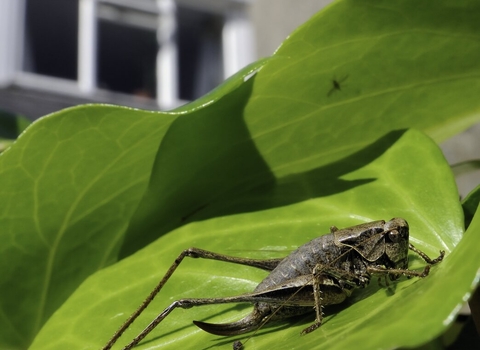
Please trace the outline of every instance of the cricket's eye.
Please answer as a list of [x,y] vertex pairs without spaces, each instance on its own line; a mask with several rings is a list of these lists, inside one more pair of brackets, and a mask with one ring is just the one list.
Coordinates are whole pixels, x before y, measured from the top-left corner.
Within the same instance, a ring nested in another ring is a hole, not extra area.
[[398,231],[397,230],[393,230],[388,233],[388,235],[389,239],[393,242],[397,242],[399,239],[400,235]]

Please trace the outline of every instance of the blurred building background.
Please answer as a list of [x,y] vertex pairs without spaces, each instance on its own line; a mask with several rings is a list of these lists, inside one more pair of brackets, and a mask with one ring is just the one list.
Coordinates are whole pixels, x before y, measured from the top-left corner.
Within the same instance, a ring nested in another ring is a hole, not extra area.
[[0,108],[24,115],[31,119],[71,106],[89,102],[118,104],[141,108],[167,110],[200,97],[221,83],[224,79],[258,58],[271,55],[290,32],[327,4],[328,0],[188,0],[0,0]]

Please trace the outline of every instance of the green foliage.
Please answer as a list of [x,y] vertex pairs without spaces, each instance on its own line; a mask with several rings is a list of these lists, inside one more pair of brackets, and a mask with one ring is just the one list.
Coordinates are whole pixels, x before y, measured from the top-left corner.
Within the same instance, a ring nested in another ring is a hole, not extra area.
[[[402,280],[393,292],[373,286],[357,295],[348,307],[336,308],[337,314],[328,316],[320,331],[301,338],[303,348],[351,348],[361,342],[366,348],[391,347],[398,345],[417,345],[444,330],[441,321],[448,316],[471,284],[469,278],[476,270],[475,259],[479,249],[471,244],[464,270],[454,274],[448,273],[455,246],[462,236],[462,214],[452,175],[438,147],[428,138],[416,130],[405,133],[390,134],[364,151],[337,163],[334,168],[345,170],[334,176],[325,176],[322,168],[315,176],[308,172],[280,182],[273,189],[260,193],[253,191],[228,203],[230,209],[250,203],[258,209],[253,212],[243,212],[191,223],[173,231],[132,256],[94,275],[85,282],[51,319],[31,349],[95,349],[112,334],[159,280],[181,250],[192,245],[241,256],[271,257],[270,249],[288,251],[305,242],[329,231],[328,227],[334,223],[341,227],[365,221],[396,216],[407,217],[412,228],[411,241],[433,257],[443,248],[448,252],[447,259],[425,280]],[[122,344],[134,337],[174,298],[189,297],[216,297],[239,294],[253,289],[266,273],[251,268],[210,261],[188,261],[179,268],[158,299],[125,334]],[[199,349],[199,344],[205,346],[223,344],[230,349],[233,339],[217,337],[200,331],[191,323],[192,319],[220,322],[232,321],[249,312],[251,308],[223,305],[174,312],[148,339],[144,347]],[[261,331],[248,344],[254,348],[264,348],[273,345],[281,349],[292,349],[298,344],[300,331],[313,319],[309,317],[288,324],[289,328],[273,333],[271,327]],[[463,287],[453,290],[452,302],[440,304],[431,296],[452,285],[458,286],[461,281]],[[110,320],[101,327],[92,327],[91,320],[100,319]],[[318,183],[330,189],[331,193],[319,193]],[[414,268],[422,267],[422,262],[412,256]],[[371,332],[382,324],[382,331],[373,338]],[[412,185],[409,174],[416,172],[416,181]],[[436,313],[436,322],[430,319]]]
[[0,109],[0,152],[2,152],[11,145],[18,136],[30,123],[24,116],[16,115],[11,113]]
[[[437,146],[421,132],[404,128],[419,128],[439,142],[478,121],[480,79],[478,1],[435,1],[338,1],[296,30],[272,57],[246,68],[206,97],[173,112],[155,113],[101,105],[80,106],[50,115],[31,125],[0,158],[0,344],[0,348],[25,349],[33,341],[32,349],[99,349],[148,293],[182,249],[193,246],[232,255],[270,258],[280,248],[279,256],[327,231],[330,225],[342,227],[361,222],[400,216],[410,221],[412,242],[433,257],[443,248],[448,254],[427,279],[401,280],[390,293],[374,284],[343,306],[333,309],[322,328],[302,338],[298,332],[312,319],[307,318],[264,329],[248,342],[249,347],[307,348],[348,347],[364,343],[365,348],[421,345],[443,332],[462,303],[476,285],[479,225],[473,202],[467,202],[473,220],[463,238],[463,216],[452,174]],[[132,327],[120,341],[123,345],[157,313],[175,298],[225,296],[252,290],[266,273],[249,268],[209,261],[190,261],[181,267],[148,311]],[[195,348],[221,345],[230,348],[233,339],[210,336],[191,325],[191,319],[228,322],[250,311],[247,306],[226,305],[176,311],[141,345],[146,349],[155,346]],[[421,268],[421,261],[413,260],[412,268]]]

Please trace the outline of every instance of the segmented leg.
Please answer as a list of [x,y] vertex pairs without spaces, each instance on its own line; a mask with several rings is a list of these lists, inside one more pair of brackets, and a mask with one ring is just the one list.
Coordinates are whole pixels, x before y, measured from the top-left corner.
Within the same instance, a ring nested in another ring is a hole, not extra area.
[[426,255],[426,254],[415,247],[410,243],[409,244],[409,249],[413,251],[419,255],[428,263],[432,265],[436,264],[444,259],[445,251],[440,251],[440,255],[437,258],[433,259],[432,259]]
[[270,259],[266,260],[254,259],[249,259],[229,256],[208,251],[192,247],[183,251],[175,260],[162,279],[140,306],[124,323],[102,349],[103,350],[109,350],[126,330],[143,311],[151,302],[163,287],[183,260],[185,257],[200,258],[222,261],[245,265],[271,271],[275,268],[282,259]]
[[[257,294],[251,293],[253,294],[246,294],[238,296],[219,298],[206,298],[184,299],[179,300],[175,301],[169,306],[161,313],[139,334],[122,350],[130,350],[135,346],[144,338],[162,321],[175,309],[178,308],[188,309],[197,306],[219,304],[243,302],[257,302],[259,297]],[[272,301],[268,297],[264,300]],[[260,322],[261,318],[257,321]]]
[[430,265],[427,265],[422,272],[412,270],[404,269],[391,269],[379,266],[375,267],[369,267],[367,268],[367,272],[372,274],[391,275],[399,276],[402,275],[412,277],[418,277],[422,278],[428,276],[430,269]]
[[[367,272],[374,274],[379,274],[385,276],[385,281],[388,287],[386,275],[395,276],[399,276],[403,275],[409,277],[418,277],[423,278],[428,276],[431,266],[438,263],[443,260],[445,253],[444,251],[440,251],[440,255],[436,258],[432,259],[423,252],[415,247],[409,242],[409,249],[413,251],[422,257],[429,265],[425,266],[424,270],[420,272],[406,269],[392,269],[379,266],[375,267],[368,267]],[[379,283],[381,278],[379,277]]]
[[323,314],[322,309],[323,308],[322,301],[320,284],[322,275],[320,265],[316,265],[314,269],[312,274],[313,282],[313,290],[315,305],[316,318],[314,323],[302,331],[301,334],[307,334],[315,330],[321,326],[323,318]]

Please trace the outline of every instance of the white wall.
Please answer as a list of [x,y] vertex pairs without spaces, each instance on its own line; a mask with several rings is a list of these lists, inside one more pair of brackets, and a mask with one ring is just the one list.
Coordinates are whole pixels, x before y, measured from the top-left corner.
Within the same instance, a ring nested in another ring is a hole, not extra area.
[[307,20],[325,6],[332,2],[332,0],[255,0],[251,2],[251,13],[254,23],[257,55],[259,58],[269,56],[273,53],[292,31]]

